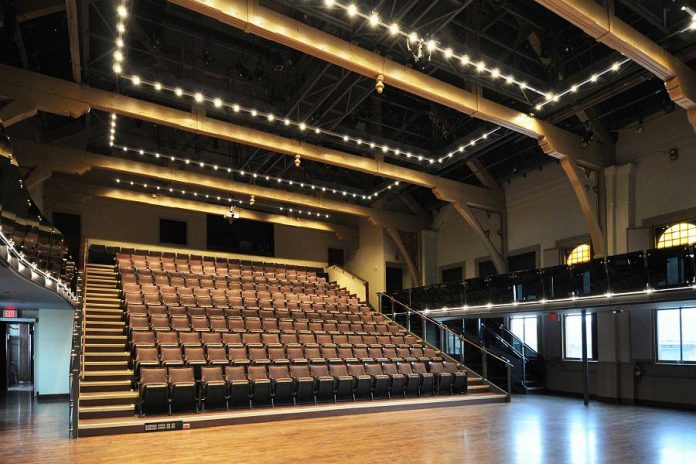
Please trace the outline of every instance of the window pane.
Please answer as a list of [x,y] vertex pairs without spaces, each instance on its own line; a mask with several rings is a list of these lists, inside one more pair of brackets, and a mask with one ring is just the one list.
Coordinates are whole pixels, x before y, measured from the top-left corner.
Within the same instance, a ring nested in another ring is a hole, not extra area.
[[535,351],[539,352],[538,351],[537,321],[537,317],[537,316],[524,318],[525,329],[524,330],[525,334],[525,338],[524,340],[527,345]]
[[565,356],[568,358],[574,358],[578,359],[582,357],[581,336],[581,317],[578,315],[569,315],[565,317]]
[[658,343],[657,356],[658,360],[663,361],[680,361],[680,332],[679,309],[670,309],[668,310],[661,310],[657,311],[657,345]]
[[524,319],[520,317],[512,317],[510,323],[511,332],[518,338],[523,341],[525,340],[524,335]]
[[682,308],[682,357],[684,362],[692,362],[696,361],[696,308]]
[[[565,357],[571,359],[582,359],[582,334],[581,315],[568,315],[564,317],[565,325]],[[586,314],[586,326],[587,356],[589,360],[593,357],[592,342],[592,314]]]

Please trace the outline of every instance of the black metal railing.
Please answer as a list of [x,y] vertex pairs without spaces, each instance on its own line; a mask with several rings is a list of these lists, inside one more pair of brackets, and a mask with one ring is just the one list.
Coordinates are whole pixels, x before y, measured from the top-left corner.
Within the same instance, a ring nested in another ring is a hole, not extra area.
[[84,357],[85,313],[84,306],[86,301],[85,294],[85,280],[87,254],[85,249],[83,253],[82,267],[77,273],[77,283],[76,283],[78,302],[74,315],[72,333],[72,344],[69,375],[69,436],[72,438],[78,438],[79,424],[79,404],[80,382],[82,378],[84,370]]
[[[512,391],[512,363],[507,359],[492,352],[451,329],[446,325],[431,318],[422,312],[414,309],[387,294],[379,292],[380,312],[410,332],[421,338],[423,342],[438,349],[448,358],[452,361],[461,363],[470,371],[480,375],[482,379],[492,387],[506,394],[509,402]],[[507,384],[506,388],[502,388],[491,380],[489,376],[490,360],[504,369]],[[470,350],[475,350],[480,357],[480,369],[478,370],[469,365],[464,364],[465,353]]]
[[417,310],[441,308],[468,307],[529,302],[537,302],[606,295],[617,295],[692,287],[696,282],[696,265],[694,246],[677,246],[673,247],[641,251],[595,259],[585,263],[557,266],[535,270],[523,271],[465,280],[403,290],[391,295],[398,300]]

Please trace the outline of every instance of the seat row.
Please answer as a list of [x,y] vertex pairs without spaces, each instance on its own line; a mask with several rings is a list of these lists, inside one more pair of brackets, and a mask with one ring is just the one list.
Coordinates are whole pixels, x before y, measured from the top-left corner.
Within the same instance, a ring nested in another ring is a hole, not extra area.
[[[396,324],[385,322],[376,323],[348,322],[322,322],[286,321],[266,318],[262,319],[249,317],[245,318],[234,316],[227,317],[217,316],[198,316],[190,317],[186,315],[167,316],[163,315],[131,315],[128,319],[130,331],[148,330],[199,331],[206,332],[210,331],[225,332],[273,331],[278,333],[282,330],[295,332],[312,330],[308,326],[312,323],[316,331],[325,332],[368,334],[379,335],[404,332],[402,328]],[[282,322],[284,329],[280,329]]]
[[340,345],[365,345],[420,346],[421,340],[411,334],[401,335],[371,335],[349,334],[318,332],[294,332],[270,333],[250,332],[246,333],[234,332],[193,332],[171,331],[134,331],[130,333],[129,341],[132,347],[143,346],[168,345],[179,346],[226,346],[246,343],[279,344],[299,344]]
[[130,294],[137,295],[158,294],[162,295],[175,294],[181,296],[188,296],[222,298],[240,298],[244,300],[296,302],[305,303],[338,304],[359,305],[359,299],[347,296],[323,295],[305,293],[258,291],[252,290],[223,289],[204,287],[192,287],[150,284],[122,283],[122,293],[126,296]]
[[345,290],[341,290],[336,284],[323,282],[307,282],[290,280],[246,279],[242,278],[238,279],[229,277],[202,275],[183,274],[158,276],[154,273],[139,273],[121,272],[120,277],[121,282],[128,283],[166,285],[184,287],[194,287],[254,290],[252,289],[301,293],[328,293],[339,292],[343,294],[347,294]]
[[172,263],[182,265],[186,264],[198,266],[203,266],[219,268],[236,269],[254,272],[279,272],[296,273],[306,275],[315,275],[323,272],[323,269],[311,267],[269,263],[245,261],[232,258],[221,258],[194,256],[179,256],[177,257],[166,254],[158,255],[151,252],[148,254],[138,254],[116,253],[115,258],[117,263],[121,263],[125,265],[128,263],[158,263],[168,264]]
[[225,366],[224,371],[218,366],[207,366],[201,368],[199,381],[195,379],[193,367],[148,368],[142,369],[138,386],[139,396],[139,407],[141,415],[167,411],[170,415],[173,411],[196,410],[264,405],[311,403],[316,404],[321,401],[372,399],[382,397],[463,393],[467,391],[467,374],[452,363],[440,362],[386,362],[381,363],[287,364],[240,366],[242,365]]
[[124,293],[124,300],[126,305],[164,305],[198,307],[213,307],[224,308],[235,307],[292,309],[336,311],[341,309],[345,312],[367,310],[368,306],[355,303],[341,304],[326,302],[321,298],[308,301],[301,301],[293,298],[289,300],[283,299],[274,300],[249,297],[197,295],[180,292],[158,293]]
[[356,344],[326,345],[312,344],[302,345],[298,343],[284,345],[278,343],[265,345],[255,344],[235,344],[224,347],[216,346],[209,346],[205,348],[198,346],[161,345],[157,346],[136,346],[135,351],[135,359],[133,365],[136,371],[145,366],[190,366],[239,364],[262,364],[307,363],[314,364],[344,362],[409,362],[442,361],[441,353],[431,347],[419,345],[374,345]]
[[298,320],[319,321],[375,323],[389,321],[385,317],[378,313],[339,311],[313,310],[305,311],[301,309],[289,310],[285,308],[255,308],[235,307],[229,308],[178,306],[180,305],[158,305],[132,304],[126,306],[126,317],[137,315],[143,316],[152,315],[160,315],[175,316],[180,315],[218,317],[256,317],[283,320]]

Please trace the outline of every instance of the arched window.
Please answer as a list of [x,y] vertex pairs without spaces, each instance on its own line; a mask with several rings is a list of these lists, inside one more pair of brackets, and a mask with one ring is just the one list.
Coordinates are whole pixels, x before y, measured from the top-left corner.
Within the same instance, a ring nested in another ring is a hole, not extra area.
[[577,246],[567,255],[566,262],[567,265],[571,265],[585,262],[590,261],[591,257],[591,248],[589,244],[585,243]]
[[664,248],[674,246],[691,244],[696,243],[696,225],[684,222],[669,226],[660,236],[657,243],[657,248]]

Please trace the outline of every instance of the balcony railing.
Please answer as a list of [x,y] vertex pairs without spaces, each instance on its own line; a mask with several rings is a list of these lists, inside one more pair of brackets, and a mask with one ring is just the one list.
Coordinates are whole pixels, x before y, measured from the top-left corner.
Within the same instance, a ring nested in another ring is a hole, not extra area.
[[440,308],[479,307],[528,303],[540,303],[567,300],[589,299],[598,297],[659,292],[696,288],[696,266],[693,246],[679,246],[668,248],[647,250],[595,259],[584,263],[568,266],[564,265],[534,270],[516,272],[403,290],[394,294],[395,298],[415,309],[423,310]]

